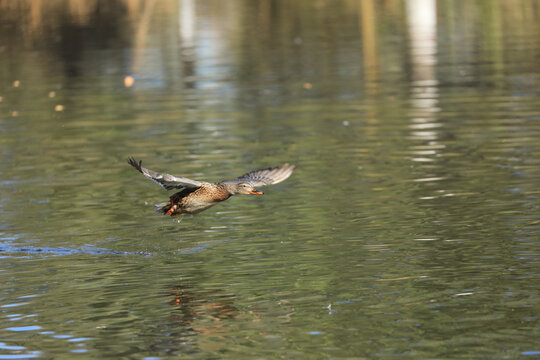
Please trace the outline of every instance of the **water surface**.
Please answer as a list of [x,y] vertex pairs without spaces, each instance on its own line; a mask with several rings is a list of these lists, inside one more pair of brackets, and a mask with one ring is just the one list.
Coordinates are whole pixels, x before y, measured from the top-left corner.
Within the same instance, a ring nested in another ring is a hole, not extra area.
[[[120,1],[21,2],[0,4],[0,219],[0,358],[201,358],[367,358],[512,359],[539,355],[540,117],[540,10],[535,1],[303,1],[143,1]],[[288,181],[266,188],[264,197],[235,197],[198,215],[175,218],[156,215],[153,204],[167,200],[167,193],[126,165],[128,155],[141,159],[150,169],[201,180],[215,181],[232,178],[254,169],[291,162],[298,168]]]

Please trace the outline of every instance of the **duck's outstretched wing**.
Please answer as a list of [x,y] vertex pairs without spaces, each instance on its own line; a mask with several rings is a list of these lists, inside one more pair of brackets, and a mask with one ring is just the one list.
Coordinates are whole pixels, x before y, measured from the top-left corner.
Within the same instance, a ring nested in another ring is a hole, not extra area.
[[148,178],[161,186],[167,190],[177,189],[192,188],[199,188],[202,184],[201,182],[193,180],[186,178],[178,177],[168,174],[163,174],[155,172],[146,168],[142,167],[142,161],[137,162],[133,157],[128,158],[128,163]]
[[235,179],[231,180],[224,181],[223,183],[236,183],[245,182],[249,183],[253,186],[262,186],[267,185],[276,184],[283,181],[289,177],[292,173],[296,166],[285,163],[283,165],[271,168],[262,169],[250,172],[243,175]]

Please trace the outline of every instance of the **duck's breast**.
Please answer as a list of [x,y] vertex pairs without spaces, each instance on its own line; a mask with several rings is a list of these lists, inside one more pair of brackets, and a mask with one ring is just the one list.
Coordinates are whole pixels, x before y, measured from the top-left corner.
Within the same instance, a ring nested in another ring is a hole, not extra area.
[[205,184],[187,196],[183,199],[182,204],[185,211],[191,213],[196,213],[205,210],[221,201],[227,200],[231,195],[222,187],[215,184]]

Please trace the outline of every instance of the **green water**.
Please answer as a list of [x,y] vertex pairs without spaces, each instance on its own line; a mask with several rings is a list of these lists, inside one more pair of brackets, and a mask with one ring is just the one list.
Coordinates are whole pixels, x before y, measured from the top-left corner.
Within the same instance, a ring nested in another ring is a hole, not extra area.
[[[0,359],[128,359],[192,358],[197,359],[371,359],[398,358],[421,359],[536,358],[540,353],[540,247],[540,8],[535,1],[259,1],[126,1],[25,1],[0,3]],[[154,213],[154,203],[165,202],[170,194],[143,177],[125,162],[129,155],[143,160],[148,168],[198,180],[215,181],[233,178],[251,170],[290,162],[298,166],[289,180],[264,189],[265,196],[238,196],[197,215],[171,218]],[[124,84],[128,76],[134,79],[132,87]]]

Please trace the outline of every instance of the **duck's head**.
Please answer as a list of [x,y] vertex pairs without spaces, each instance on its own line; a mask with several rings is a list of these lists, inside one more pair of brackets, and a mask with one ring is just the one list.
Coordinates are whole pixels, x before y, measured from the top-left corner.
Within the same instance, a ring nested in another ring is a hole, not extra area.
[[241,194],[250,195],[261,195],[264,193],[260,191],[259,191],[253,187],[250,183],[245,182],[241,182],[239,183],[230,183],[226,184],[227,189],[230,194],[233,195]]

